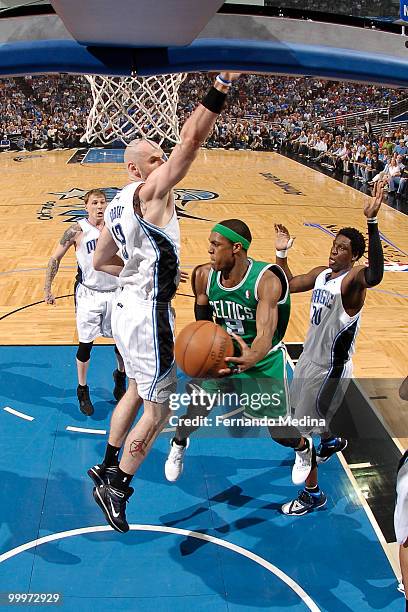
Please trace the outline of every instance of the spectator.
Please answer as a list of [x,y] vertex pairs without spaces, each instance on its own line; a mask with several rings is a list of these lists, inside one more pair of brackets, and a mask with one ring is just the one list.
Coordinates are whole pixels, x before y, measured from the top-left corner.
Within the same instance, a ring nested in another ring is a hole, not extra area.
[[394,152],[395,153],[396,153],[399,155],[406,156],[408,153],[408,148],[405,143],[405,141],[403,138],[399,140],[399,142],[395,145]]
[[395,193],[397,187],[399,188],[400,183],[402,179],[403,174],[405,167],[403,160],[404,159],[402,155],[394,155],[392,160],[395,160],[396,165],[400,172],[394,174],[394,170],[390,173],[389,184],[389,190],[388,188],[389,193]]

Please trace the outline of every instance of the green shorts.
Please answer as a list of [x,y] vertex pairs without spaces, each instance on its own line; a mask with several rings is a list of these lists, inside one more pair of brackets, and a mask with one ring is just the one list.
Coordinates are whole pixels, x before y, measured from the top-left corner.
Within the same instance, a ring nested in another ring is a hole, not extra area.
[[200,386],[208,393],[218,393],[223,397],[234,398],[244,410],[244,415],[250,418],[259,419],[266,417],[270,419],[274,419],[288,415],[290,411],[289,390],[289,384],[287,376],[287,354],[285,345],[279,345],[254,367],[245,371],[224,378],[203,380]]

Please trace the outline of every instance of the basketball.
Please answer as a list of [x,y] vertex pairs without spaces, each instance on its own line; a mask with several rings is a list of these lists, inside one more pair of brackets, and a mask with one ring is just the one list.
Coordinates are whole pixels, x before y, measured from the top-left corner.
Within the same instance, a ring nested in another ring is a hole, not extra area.
[[234,356],[234,348],[232,339],[226,331],[220,326],[210,321],[196,321],[188,325],[177,335],[175,343],[175,356],[177,364],[188,376],[195,377],[218,377],[218,370],[226,367],[225,358]]

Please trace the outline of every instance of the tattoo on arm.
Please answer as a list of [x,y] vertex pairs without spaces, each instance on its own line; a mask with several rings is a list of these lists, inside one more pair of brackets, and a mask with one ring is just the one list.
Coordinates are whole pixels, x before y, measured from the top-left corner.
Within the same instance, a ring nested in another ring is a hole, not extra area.
[[66,230],[63,235],[60,241],[61,246],[66,246],[67,243],[72,242],[76,235],[78,233],[82,231],[80,225],[77,223],[75,223]]
[[51,287],[53,280],[55,277],[59,268],[59,261],[53,257],[51,257],[48,264],[46,273],[45,288],[44,286],[45,291],[49,292],[51,291]]

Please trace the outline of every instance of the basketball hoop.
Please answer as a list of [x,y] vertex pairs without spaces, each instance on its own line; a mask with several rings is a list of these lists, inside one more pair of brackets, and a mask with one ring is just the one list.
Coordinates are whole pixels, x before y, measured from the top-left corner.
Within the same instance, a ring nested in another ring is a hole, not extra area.
[[187,75],[183,73],[142,77],[110,77],[95,75],[84,75],[90,84],[93,98],[93,105],[88,117],[86,131],[81,141],[91,143],[98,140],[104,144],[119,140],[126,144],[134,138],[141,137],[159,140],[160,145],[165,139],[175,143],[179,142],[179,129],[177,113],[178,90]]

